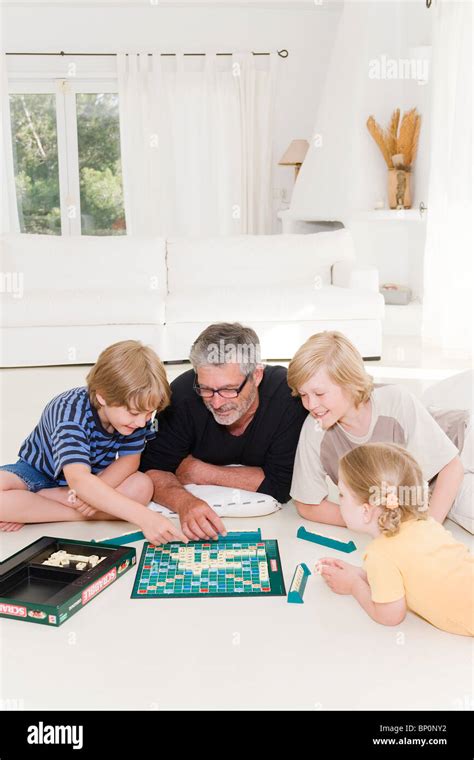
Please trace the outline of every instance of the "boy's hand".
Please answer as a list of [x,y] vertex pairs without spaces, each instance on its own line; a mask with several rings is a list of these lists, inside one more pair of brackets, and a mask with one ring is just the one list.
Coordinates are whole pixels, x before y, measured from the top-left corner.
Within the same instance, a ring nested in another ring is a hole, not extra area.
[[339,594],[347,595],[352,593],[352,589],[355,579],[361,577],[360,568],[338,559],[332,558],[324,558],[319,560],[316,566],[316,572],[320,572],[323,578],[332,591]]
[[86,517],[92,517],[97,511],[96,509],[89,506],[83,503],[78,507],[74,507],[75,509]]
[[181,541],[188,544],[188,539],[181,531],[178,526],[174,525],[172,521],[162,515],[152,512],[145,517],[140,526],[147,540],[156,545],[167,543],[173,541]]
[[94,515],[97,511],[95,508],[91,507],[77,497],[77,495],[74,489],[69,489],[67,496],[67,505],[84,515],[86,517],[90,517]]

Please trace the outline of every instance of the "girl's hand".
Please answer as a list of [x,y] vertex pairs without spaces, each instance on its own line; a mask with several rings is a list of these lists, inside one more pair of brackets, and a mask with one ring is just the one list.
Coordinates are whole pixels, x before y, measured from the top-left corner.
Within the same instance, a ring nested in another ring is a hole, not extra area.
[[167,518],[151,511],[143,520],[140,526],[144,534],[148,541],[155,545],[163,544],[174,541],[181,541],[188,544],[188,538],[181,532],[180,528]]
[[320,560],[316,568],[320,567],[319,571],[327,584],[335,593],[346,595],[351,594],[354,580],[361,577],[360,568],[340,560],[331,558],[325,558]]
[[319,574],[321,574],[322,567],[325,565],[333,566],[341,568],[353,568],[359,575],[363,580],[367,580],[366,571],[362,567],[356,566],[341,560],[331,557],[323,558],[318,561],[315,566],[315,571]]

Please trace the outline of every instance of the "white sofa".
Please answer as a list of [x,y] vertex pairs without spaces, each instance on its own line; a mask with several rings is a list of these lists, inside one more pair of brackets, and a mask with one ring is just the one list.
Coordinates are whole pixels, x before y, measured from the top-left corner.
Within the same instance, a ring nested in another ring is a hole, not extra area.
[[[474,534],[474,426],[473,422],[474,380],[474,370],[467,370],[461,373],[449,377],[431,386],[424,392],[422,400],[432,414],[451,412],[454,417],[454,410],[462,410],[466,411],[465,428],[462,434],[462,442],[454,441],[460,448],[459,455],[464,468],[464,478],[453,506],[448,515],[451,519],[470,532]],[[452,431],[444,429],[448,436]]]
[[357,267],[352,239],[347,229],[306,235],[242,236],[208,239],[168,239],[129,237],[66,237],[35,235],[5,235],[1,240],[1,295],[0,364],[4,367],[93,363],[101,349],[116,341],[133,337],[153,346],[165,362],[186,360],[193,340],[205,326],[214,321],[240,321],[253,327],[259,333],[264,359],[289,359],[306,338],[320,330],[337,329],[349,336],[365,358],[380,357],[384,303],[378,291],[378,275],[375,269]]

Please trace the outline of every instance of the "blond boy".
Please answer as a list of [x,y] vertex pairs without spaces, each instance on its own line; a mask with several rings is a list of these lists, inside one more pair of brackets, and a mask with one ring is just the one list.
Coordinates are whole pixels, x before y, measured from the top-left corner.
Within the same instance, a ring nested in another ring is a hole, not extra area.
[[170,521],[146,508],[152,496],[154,486],[146,474],[137,471],[146,441],[156,436],[152,420],[153,412],[163,410],[170,402],[170,391],[163,365],[153,350],[134,340],[118,342],[104,350],[87,376],[87,386],[74,388],[58,395],[47,404],[37,425],[21,445],[16,463],[0,466],[0,530],[18,530],[25,523],[59,522],[89,519],[122,519],[138,525],[150,542],[159,543],[185,538]]
[[463,478],[463,467],[456,448],[420,401],[402,386],[390,385],[375,387],[365,369],[362,357],[353,344],[340,332],[321,332],[310,337],[296,353],[288,367],[288,383],[294,396],[299,396],[304,407],[310,412],[302,427],[296,453],[291,492],[299,514],[308,520],[344,526],[345,522],[338,505],[328,498],[327,478],[337,485],[339,461],[344,454],[361,445],[374,442],[399,444],[411,453],[420,464],[425,479],[431,481],[436,477],[430,501],[430,515],[442,523],[455,499]]

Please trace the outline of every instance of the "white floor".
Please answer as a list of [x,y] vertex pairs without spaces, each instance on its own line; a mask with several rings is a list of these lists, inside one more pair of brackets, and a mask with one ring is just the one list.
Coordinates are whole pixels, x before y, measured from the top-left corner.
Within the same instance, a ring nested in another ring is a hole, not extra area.
[[[352,598],[333,594],[317,574],[309,577],[303,605],[288,604],[285,597],[189,600],[130,600],[135,571],[131,570],[58,628],[0,618],[1,654],[1,697],[3,703],[25,709],[129,709],[152,710],[185,709],[419,710],[472,709],[472,640],[439,631],[411,613],[399,627],[384,627],[373,622]],[[296,538],[297,528],[304,523],[308,529],[348,541],[348,530],[301,521],[290,503],[283,510],[268,517],[225,520],[229,530],[262,530],[262,537],[278,539],[287,591],[297,562],[306,562],[311,571],[319,557],[343,555]],[[123,534],[123,523],[92,523],[29,527],[1,538],[1,553],[3,558],[44,535],[89,539]],[[368,537],[352,534],[358,550],[346,558],[359,565]],[[461,537],[465,531],[450,523],[454,535]],[[142,544],[134,544],[139,559]]]
[[[96,709],[251,708],[324,710],[382,709],[472,709],[472,640],[444,633],[411,614],[397,628],[386,628],[371,621],[352,599],[332,594],[317,575],[309,579],[304,605],[288,605],[285,598],[144,601],[129,599],[135,574],[131,571],[58,629],[0,619],[1,704],[26,709]],[[35,424],[47,400],[66,388],[83,384],[89,367],[67,367],[0,370],[1,414],[1,463],[15,461],[19,443]],[[416,338],[387,337],[382,361],[366,364],[376,381],[402,383],[419,396],[429,384],[469,367],[469,362],[424,349]],[[312,569],[317,558],[335,553],[296,539],[296,530],[302,522],[290,503],[281,512],[261,519],[226,520],[229,530],[250,530],[260,526],[264,538],[278,538],[287,588],[297,562],[305,561]],[[2,560],[44,534],[88,539],[121,534],[130,528],[119,522],[30,526],[16,533],[0,534],[0,555]],[[348,540],[348,530],[305,523],[307,528]],[[353,535],[358,550],[347,559],[360,564],[367,537]],[[449,520],[445,526],[468,545],[472,537]],[[188,367],[169,366],[170,379]],[[142,545],[135,545],[139,557]]]

